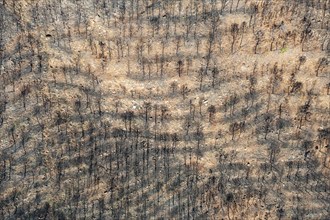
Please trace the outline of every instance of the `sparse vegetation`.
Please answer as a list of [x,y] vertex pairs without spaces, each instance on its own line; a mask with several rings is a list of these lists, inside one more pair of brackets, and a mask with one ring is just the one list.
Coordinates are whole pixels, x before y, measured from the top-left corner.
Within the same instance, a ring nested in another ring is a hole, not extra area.
[[261,0],[125,0],[59,0],[0,0],[0,219],[326,219],[330,214],[329,202],[330,154],[330,94],[329,41],[330,17],[328,0],[273,1]]

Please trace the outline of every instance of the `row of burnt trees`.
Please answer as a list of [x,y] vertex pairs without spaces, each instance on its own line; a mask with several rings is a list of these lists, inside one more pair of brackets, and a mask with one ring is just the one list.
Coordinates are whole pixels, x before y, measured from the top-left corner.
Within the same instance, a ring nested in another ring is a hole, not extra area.
[[[61,155],[67,155],[74,158],[76,153],[81,150],[81,156],[79,156],[72,161],[78,160],[77,164],[82,163],[88,166],[88,170],[77,170],[77,173],[83,172],[77,176],[82,175],[82,179],[86,178],[84,174],[88,175],[87,179],[83,181],[82,185],[74,186],[79,193],[85,188],[94,184],[97,186],[102,177],[101,164],[110,164],[106,167],[107,173],[111,176],[115,175],[117,179],[127,179],[128,183],[130,178],[135,179],[139,176],[133,176],[129,177],[129,172],[133,172],[133,170],[127,171],[133,168],[129,164],[128,155],[134,155],[134,153],[129,149],[130,141],[126,142],[127,141],[126,137],[132,137],[134,129],[129,125],[123,125],[123,129],[113,129],[112,134],[110,131],[106,122],[100,122],[101,126],[104,126],[104,132],[97,135],[97,130],[93,124],[93,122],[88,124],[87,128],[82,125],[86,124],[85,119],[80,119],[81,126],[77,126],[77,128],[82,127],[82,131],[71,131],[67,129],[69,122],[72,122],[72,117],[61,113],[56,113],[54,119],[54,123],[57,127],[56,129],[58,133],[58,140],[56,141],[54,146],[60,146],[65,143],[68,143]],[[156,152],[153,158],[157,158],[155,167],[151,168],[152,164],[154,164],[147,159],[152,157],[148,151],[148,143],[144,153],[146,156],[146,162],[142,159],[141,161],[146,164],[145,170],[140,171],[136,170],[134,175],[138,175],[141,171],[144,177],[146,170],[155,170],[153,174],[149,177],[153,180],[145,180],[146,182],[155,180],[151,177],[154,176],[159,179],[160,170],[164,169],[164,172],[170,180],[171,174],[168,160],[164,155],[164,159],[160,158],[159,157],[161,149],[158,150],[153,147],[155,146],[149,147]],[[201,213],[197,214],[194,207],[196,204],[188,198],[183,202],[181,200],[183,195],[181,193],[172,195],[179,204],[173,205],[171,206],[179,206],[179,215],[200,215]],[[114,205],[114,210],[118,210],[123,208],[128,209],[125,213],[115,212],[112,213],[113,217],[123,216],[128,215],[130,207],[128,204],[119,204],[112,202],[103,204],[102,200],[94,201],[92,206],[86,209],[94,210],[94,203],[99,205],[99,215],[105,215],[104,207],[108,206],[110,204]],[[56,181],[59,189],[65,188],[62,183],[71,175],[67,170],[69,162],[63,162],[60,158],[55,168],[57,169]],[[89,100],[93,100],[95,98],[88,97],[89,92],[83,102],[77,99],[72,104],[78,113],[79,117],[87,118],[84,115],[89,111],[91,104],[88,104]],[[235,207],[233,204],[238,200],[237,195],[223,191],[220,195],[225,195],[223,205],[227,204],[227,213],[229,216],[235,214]],[[187,159],[189,166],[198,166],[198,159],[197,161],[197,165],[192,165],[192,157],[191,155],[198,154],[198,149],[203,149],[199,144],[203,139],[203,133],[197,125],[195,137],[198,137],[196,141],[196,152],[189,150],[182,155],[190,155]],[[3,174],[4,178],[3,181],[9,181],[13,173],[12,164],[14,159],[9,159],[4,161],[3,162]],[[154,107],[149,103],[145,103],[143,113],[139,120],[143,120],[146,123],[150,123],[149,120],[152,110],[157,112],[158,107]],[[136,113],[129,111],[121,113],[121,110],[117,115],[122,118],[124,124],[128,123],[130,124],[136,120]],[[56,103],[52,105],[45,102],[37,111],[36,117],[40,117],[41,112],[51,111],[52,106],[56,106]],[[232,115],[236,114],[234,110],[238,97],[234,95],[229,99],[232,110]],[[69,143],[70,137],[75,139],[86,138],[87,142],[78,143],[77,145]],[[206,109],[210,115],[209,120],[212,116],[217,110],[213,105]],[[143,210],[144,216],[148,216],[151,213],[147,211],[150,206],[146,204],[140,209]],[[276,163],[274,158],[274,154],[277,151],[270,150],[270,160],[274,167]],[[113,156],[108,156],[108,158],[102,160],[101,153],[113,152]],[[202,210],[207,208],[209,210],[211,206],[207,205],[211,203],[212,199],[206,202],[206,207],[202,201]],[[251,92],[256,83],[254,78],[250,78],[251,88]],[[159,134],[154,137],[160,136],[161,140],[168,140],[168,138],[161,134]],[[25,140],[23,132],[21,136],[21,142],[24,147]],[[203,198],[203,195],[196,193],[197,201],[200,201],[199,198]],[[18,132],[14,129],[10,129],[11,135],[12,136]],[[189,190],[196,189],[197,185],[190,185],[191,188],[186,188]],[[173,143],[174,147],[178,137],[172,137]],[[24,176],[31,172],[31,169],[26,170],[24,171]],[[88,90],[86,91],[81,87],[81,95],[85,94]],[[215,196],[215,191],[210,191],[210,197]],[[77,202],[72,204],[74,208],[74,204],[78,207],[82,203]],[[136,131],[136,139],[139,140],[139,131]],[[156,141],[147,136],[146,141]],[[103,150],[110,146],[113,141],[113,148]],[[109,144],[101,144],[100,139],[108,143]],[[38,166],[44,166],[42,159]],[[201,115],[205,114],[201,110],[197,110]],[[65,215],[73,215],[69,210]],[[146,183],[141,183],[142,188],[148,184]],[[67,199],[72,199],[70,192]],[[129,189],[122,189],[125,192],[129,192]],[[99,116],[100,113],[95,115],[96,120]],[[124,170],[122,175],[118,170]],[[183,177],[179,177],[179,183],[180,182],[185,180],[180,180]],[[153,212],[157,213],[157,209],[155,207]],[[182,204],[189,207],[182,208]],[[137,158],[144,157],[140,154]],[[143,196],[140,201],[145,201]],[[168,152],[165,146],[164,152]],[[204,109],[200,105],[199,109]],[[281,106],[279,110],[281,116]],[[155,119],[157,123],[157,113]],[[222,179],[220,184],[224,184]],[[61,203],[57,205],[61,208]],[[92,213],[96,213],[98,211],[92,211]],[[173,213],[174,217],[178,213]],[[113,195],[113,197],[120,196],[118,195]],[[129,197],[126,201],[130,202]],[[50,84],[56,86],[53,82]],[[175,148],[172,147],[172,153]],[[115,140],[110,141],[113,137]],[[135,167],[139,167],[136,163]],[[191,112],[194,112],[193,107]],[[128,187],[133,187],[128,184]],[[216,208],[213,212],[216,213]],[[79,216],[79,211],[76,212]],[[14,143],[15,145],[15,139],[13,139]],[[163,165],[163,159],[164,161],[165,165]],[[165,180],[164,183],[169,182]],[[80,197],[79,194],[75,196]],[[308,110],[304,110],[306,113]],[[79,135],[75,138],[75,135]],[[24,168],[26,169],[26,163]],[[39,193],[37,197],[40,197]],[[180,197],[180,200],[176,200]],[[87,157],[82,155],[87,155]],[[163,167],[162,169],[158,167]],[[187,181],[189,182],[189,177]],[[76,199],[72,201],[77,201]],[[309,108],[307,107],[303,109]],[[267,133],[265,137],[266,139]],[[39,154],[38,158],[40,158]]]
[[[303,162],[290,161],[283,164],[277,158],[290,141],[281,136],[281,132],[288,129],[292,124],[300,130],[312,123],[310,118],[314,110],[310,95],[298,110],[296,122],[284,115],[289,105],[279,104],[273,109],[271,95],[276,93],[277,84],[281,84],[282,68],[276,65],[269,70],[272,76],[266,102],[261,101],[265,94],[259,89],[255,70],[248,80],[248,91],[242,96],[239,91],[224,98],[223,102],[204,106],[204,98],[194,102],[189,98],[189,84],[169,85],[173,94],[180,90],[183,102],[187,102],[187,113],[182,121],[182,131],[164,132],[176,119],[168,106],[145,101],[139,110],[125,109],[116,102],[112,110],[106,109],[108,96],[98,87],[99,81],[90,67],[82,67],[79,55],[74,63],[56,70],[47,63],[47,58],[41,51],[44,46],[31,34],[18,40],[14,52],[7,47],[1,49],[1,66],[11,59],[16,61],[1,71],[0,122],[2,139],[1,146],[0,187],[8,193],[8,186],[18,178],[28,184],[21,189],[15,189],[1,198],[1,218],[45,218],[53,216],[59,218],[149,218],[203,218],[222,216],[233,218],[255,203],[260,207],[265,206],[269,209],[263,217],[301,217],[307,214],[301,208],[301,200],[311,194],[322,204],[326,204],[326,194],[329,189],[325,175],[321,172],[328,169],[326,160],[329,151],[325,151],[325,162],[321,165],[315,153],[313,144],[305,140],[301,146]],[[129,19],[143,26],[145,15],[139,13],[146,8],[146,16],[153,16],[150,21],[155,27],[155,37],[162,21],[160,14],[165,10],[165,39],[172,39],[172,28],[174,32],[176,46],[175,55],[180,55],[183,41],[192,38],[196,41],[196,54],[201,53],[198,48],[201,43],[193,27],[193,22],[211,25],[205,37],[206,47],[205,64],[197,71],[200,92],[205,91],[205,78],[209,81],[212,88],[218,88],[219,76],[222,70],[211,62],[219,37],[217,28],[220,15],[237,12],[240,1],[217,1],[221,4],[219,13],[214,0],[209,7],[204,0],[200,11],[196,1],[181,15],[180,2],[165,0],[163,8],[154,1],[100,1],[92,3],[91,11],[104,10],[103,21],[112,28],[111,10],[117,8],[119,12],[119,19],[115,18],[114,25],[119,27],[128,18],[128,30],[133,27]],[[116,55],[118,60],[122,60],[135,50],[124,44],[125,35],[134,37],[133,31],[124,31],[113,41],[104,42],[94,38],[89,28],[88,11],[76,0],[75,24],[78,34],[68,28],[70,11],[62,0],[58,5],[54,0],[45,6],[39,5],[34,11],[34,23],[43,29],[54,46],[68,49],[77,36],[83,35],[95,57],[103,59],[104,67],[108,56],[109,61]],[[235,154],[226,152],[226,142],[235,143],[246,136],[254,138],[256,133],[260,142],[268,147],[265,162],[251,169],[250,163],[237,162]],[[247,30],[257,34],[254,46],[254,53],[259,52],[263,34],[258,30],[257,15],[264,15],[268,5],[254,6],[247,10],[246,1],[241,1],[244,11],[251,13],[250,24],[234,25],[224,34],[232,37],[231,53],[242,46],[243,36]],[[223,148],[211,170],[205,167],[201,159],[211,149],[207,141],[209,137],[203,125],[223,123],[226,129],[220,130],[216,138],[225,139],[228,133],[230,138],[221,141],[217,148]],[[141,73],[151,75],[150,65],[156,65],[156,73],[165,74],[164,67],[167,61],[165,51],[152,62],[147,62],[144,57],[153,49],[143,42],[137,46],[136,57],[142,68]],[[175,74],[180,77],[191,72],[189,58],[180,60],[174,57],[176,64]],[[317,134],[322,152],[329,143],[329,128],[320,128]],[[288,95],[297,95],[304,85],[296,80],[296,71],[289,82]],[[280,192],[296,190],[294,209],[284,203],[286,199]],[[57,15],[61,23],[50,35],[43,26],[53,21]],[[272,214],[267,200],[275,195],[283,203],[276,204],[276,215]],[[57,194],[63,195],[47,202],[51,194],[42,190],[42,186],[55,188]],[[175,34],[185,13],[185,37]],[[2,6],[20,14],[15,2],[6,0]],[[316,75],[323,72],[327,65],[327,59],[321,59],[316,68]],[[302,43],[309,39],[308,21]],[[299,58],[297,71],[304,65],[304,58]],[[288,188],[273,189],[284,181]],[[64,88],[67,93],[78,94],[73,98],[64,96]],[[33,200],[25,200],[30,193],[36,196]],[[61,29],[68,31],[65,38],[61,37]],[[16,26],[24,26],[19,19]],[[85,84],[77,84],[80,78]],[[27,127],[22,126],[25,117]],[[296,136],[288,139],[299,138],[299,131]],[[257,127],[250,131],[250,125]],[[12,115],[18,115],[13,121]],[[278,133],[274,137],[274,128]],[[22,62],[28,57],[28,62]]]
[[[46,33],[46,37],[51,38],[57,46],[61,45],[61,41],[70,48],[70,43],[77,33],[83,35],[89,43],[92,52],[102,60],[103,71],[109,59],[111,61],[116,53],[118,60],[122,59],[124,55],[131,56],[135,53],[125,34],[128,32],[132,32],[130,36],[137,35],[144,36],[143,31],[148,28],[140,28],[137,34],[131,31],[127,31],[125,27],[118,27],[120,34],[115,39],[105,40],[95,40],[89,27],[88,13],[92,13],[77,2],[77,12],[76,14],[78,23],[75,23],[75,27],[79,27],[77,32],[69,28],[70,23],[66,14],[66,7],[62,6],[61,2],[59,6],[49,5],[46,8],[54,14],[58,14],[58,10],[62,9],[63,15],[58,17],[64,21],[55,27],[55,33]],[[234,23],[225,31],[219,29],[219,24],[221,27],[220,17],[224,7],[220,6],[221,10],[217,11],[216,1],[212,1],[210,8],[210,12],[206,12],[205,2],[202,3],[203,7],[203,13],[207,13],[207,16],[200,15],[202,19],[204,16],[207,20],[205,24],[210,27],[208,32],[204,37],[194,33],[193,38],[196,46],[197,56],[199,53],[199,46],[202,41],[208,42],[209,46],[205,53],[206,61],[205,68],[206,72],[209,68],[210,60],[215,53],[216,43],[220,49],[224,47],[222,44],[224,38],[227,36],[232,38],[231,45],[231,52],[233,53],[242,47],[244,36],[252,33],[255,37],[255,43],[253,49],[254,53],[260,52],[260,45],[265,43],[264,35],[265,31],[261,30],[264,26],[255,27],[256,24],[251,22],[252,18],[249,22],[244,21],[240,24]],[[154,2],[150,5],[141,6],[141,8],[153,9],[157,5],[158,11],[166,11],[166,16],[161,16],[157,17],[157,24],[165,23],[167,25],[159,25],[169,28],[177,25],[177,19],[185,25],[190,25],[195,24],[195,33],[200,22],[199,13],[194,11],[199,7],[193,5],[187,8],[187,16],[183,13],[178,12],[172,8],[177,6],[170,6],[165,3],[164,8]],[[275,48],[282,49],[287,48],[290,41],[294,41],[298,38],[302,45],[303,51],[307,42],[312,36],[311,23],[312,15],[305,17],[301,25],[304,26],[301,33],[294,31],[287,31],[286,33],[272,36],[269,47],[271,52]],[[143,53],[143,44],[138,46],[140,51],[136,53],[138,63],[140,64],[143,77],[148,71],[149,79],[151,74],[160,73],[161,77],[164,72],[164,66],[177,57],[168,58],[166,54],[157,55],[153,58],[148,57],[151,45],[148,43],[148,55]],[[123,14],[135,14],[132,12],[126,12],[134,9],[133,5],[146,4],[146,2],[130,2],[127,6],[124,2],[110,4],[105,1],[98,6],[94,6],[94,11],[97,8],[110,8],[106,10],[112,10],[117,7],[119,10],[123,10]],[[186,34],[176,33],[176,30],[170,40],[175,39],[176,45],[176,55],[180,54],[180,47],[190,39]],[[251,18],[259,16],[263,16],[267,7],[271,8],[273,4],[255,5],[251,4]],[[283,22],[279,24],[273,24],[271,32],[285,32],[285,24]],[[35,15],[35,20],[41,20],[45,18],[44,8],[37,8]],[[184,61],[178,62],[178,75],[181,76],[181,71]],[[325,37],[322,43],[321,48],[326,50],[328,43]],[[275,38],[284,38],[278,42],[283,41],[279,47],[277,45],[278,40]],[[131,68],[128,61],[127,73],[131,73]],[[167,34],[162,42],[170,41]],[[156,70],[150,71],[152,65],[157,65]],[[110,16],[110,11],[107,11],[103,16]],[[193,28],[186,26],[187,33]],[[155,23],[154,19],[150,19],[151,24]],[[140,25],[149,25],[149,22]],[[225,1],[220,4],[227,5]],[[289,11],[289,6],[284,8]],[[263,6],[263,10],[257,9]],[[247,4],[247,2],[242,1],[241,3]],[[132,17],[129,21],[134,21]],[[129,23],[129,27],[134,26]],[[171,32],[168,28],[166,32]],[[233,3],[228,4],[232,7]],[[190,21],[181,21],[182,19]],[[238,0],[237,5],[240,5]],[[203,73],[201,76],[201,82]],[[173,22],[174,24],[168,23]],[[107,23],[112,24],[112,22]]]
[[[77,203],[73,202],[72,206],[81,206],[81,203],[79,203],[79,199],[81,199],[80,193],[84,190],[83,189],[93,183],[97,185],[100,179],[104,181],[105,176],[100,169],[107,169],[107,176],[113,176],[114,182],[121,180],[121,185],[125,180],[129,182],[128,178],[132,178],[139,181],[130,186],[128,182],[128,188],[131,187],[131,189],[140,185],[141,183],[141,187],[146,186],[152,182],[162,177],[173,174],[172,170],[169,173],[169,169],[173,169],[173,167],[170,168],[165,155],[170,154],[178,154],[177,150],[175,147],[178,137],[173,136],[171,139],[170,136],[163,135],[161,140],[165,144],[163,148],[158,149],[154,146],[147,144],[153,141],[152,140],[149,142],[149,138],[141,138],[143,142],[134,144],[134,140],[139,140],[139,131],[135,131],[129,138],[127,138],[124,131],[120,129],[113,129],[112,133],[110,134],[111,138],[104,138],[107,133],[101,134],[97,134],[97,130],[95,129],[91,123],[88,133],[91,139],[84,143],[79,143],[79,146],[82,146],[82,149],[72,145],[72,149],[80,152],[84,155],[91,155],[87,157],[79,157],[75,159],[74,158],[69,160],[71,164],[72,163],[77,160],[78,163],[84,163],[88,165],[88,170],[77,170],[78,179],[77,180],[78,182],[72,183],[73,188],[77,187],[74,192],[69,192],[68,196],[67,201],[70,205],[70,200],[77,201]],[[233,171],[233,173],[226,176],[226,173],[223,173],[224,177],[218,180],[216,176],[214,176],[209,179],[209,183],[206,183],[205,188],[200,193],[193,191],[197,189],[196,181],[190,184],[191,177],[187,176],[187,183],[190,188],[184,188],[184,190],[188,190],[188,192],[192,192],[196,193],[197,198],[199,197],[202,199],[195,201],[193,200],[193,197],[188,197],[186,202],[179,203],[181,200],[177,201],[177,197],[183,196],[184,201],[187,195],[183,194],[176,194],[172,197],[179,204],[175,204],[180,207],[178,211],[181,217],[180,212],[188,212],[184,215],[198,215],[194,212],[199,209],[194,206],[196,205],[194,202],[199,202],[202,209],[207,207],[208,211],[211,207],[207,204],[213,203],[215,199],[217,194],[224,196],[224,200],[223,205],[227,204],[228,211],[227,215],[234,215],[237,210],[234,204],[240,200],[240,196],[227,191],[227,186],[225,178],[232,177],[237,175],[237,171]],[[104,207],[108,206],[112,206],[112,210],[122,209],[123,211],[125,208],[125,213],[122,213],[114,211],[111,213],[112,217],[116,218],[120,216],[128,216],[129,211],[130,207],[130,199],[126,197],[128,204],[123,203],[119,205],[115,202],[117,198],[123,198],[123,195],[121,194],[116,195],[117,191],[115,190],[121,190],[121,192],[128,196],[129,189],[116,189],[116,184],[112,182],[110,185],[111,189],[110,187],[111,199],[113,195],[114,198],[109,200],[108,204],[106,199],[104,206],[104,199],[93,201],[93,205],[89,204],[90,208],[87,204],[87,209],[92,210],[93,216],[96,211],[94,211],[94,203],[97,204],[99,203],[99,215],[104,215]],[[62,163],[60,159],[57,166],[59,189],[62,181],[63,183],[65,179],[70,178],[67,176],[74,175],[66,171],[65,173],[63,167],[72,166],[66,162]],[[235,178],[228,180],[229,182],[233,181],[234,186],[238,187],[242,184],[250,184],[245,181],[250,179],[249,174],[249,168],[242,165],[247,169],[246,174],[242,174],[242,180]],[[227,156],[224,156],[224,160],[220,159],[221,163],[219,168],[227,172],[232,168],[225,168],[222,166],[233,166]],[[264,180],[265,177],[262,175],[258,177],[258,184],[259,182],[259,178],[263,180],[262,184],[268,183],[268,181],[272,181],[276,183],[276,178],[281,178],[280,174],[276,173],[280,171],[276,171],[274,179],[268,180]],[[191,151],[188,150],[184,155],[190,155],[185,162],[185,166],[191,167],[193,163],[191,161]],[[141,207],[141,213],[145,213],[141,217],[146,217],[147,213],[152,216],[151,211],[146,210],[149,206],[145,205]],[[67,155],[72,156],[76,154],[70,151],[70,143],[63,152],[63,155]],[[180,187],[177,185],[181,182],[185,183],[184,177],[180,177],[180,170],[179,172],[178,183],[173,183],[175,188]],[[321,181],[321,184],[324,184],[324,180],[318,180],[316,179],[320,177],[315,177],[315,174],[309,174],[312,175],[310,181],[314,180]],[[109,155],[104,158],[101,157],[102,152],[106,154],[113,151],[113,156]],[[100,145],[97,143],[101,143],[101,139],[109,141],[107,145]],[[88,173],[87,180],[81,180],[84,182],[81,186],[79,182],[82,175],[82,179],[84,179],[84,175],[87,175]],[[173,147],[169,149],[165,146],[167,142],[172,143]],[[138,183],[142,180],[139,180],[141,174],[143,174],[142,176],[148,178],[141,181],[146,181],[144,182]],[[71,209],[64,213],[70,216],[75,214],[70,213]],[[295,179],[297,178],[297,181],[302,181],[298,179],[299,174],[295,174]],[[147,202],[146,198],[140,198],[142,202]],[[292,171],[288,171],[288,178],[290,178]],[[153,164],[151,157],[156,159],[155,164]],[[80,134],[78,137],[74,138],[74,134],[71,138],[79,140]],[[297,165],[297,171],[301,169],[301,165]],[[264,198],[262,197],[268,194],[263,192],[260,198]],[[163,154],[164,156],[164,166],[163,163],[163,159],[159,156]],[[185,175],[191,171],[188,170],[182,173]],[[133,146],[129,147],[132,140],[133,142]],[[113,150],[107,148],[112,145]],[[148,177],[145,172],[150,173],[150,176]],[[105,167],[98,164],[107,164]],[[190,199],[194,201],[193,203],[189,203]],[[216,208],[215,208],[213,213],[217,213]],[[59,138],[63,139],[63,136],[59,135]],[[173,213],[174,216],[178,216],[177,213]],[[79,132],[72,131],[77,135]],[[210,192],[210,183],[212,187],[213,186]],[[79,212],[73,212],[78,215],[79,215]],[[171,201],[169,201],[169,206],[171,206]],[[59,208],[60,206],[65,204],[58,204]],[[182,209],[182,205],[187,207]],[[136,159],[131,158],[135,155]],[[75,210],[79,208],[77,207],[72,209]],[[205,202],[204,195],[207,198]],[[154,210],[154,214],[158,212]],[[164,171],[160,168],[163,167]],[[158,160],[160,164],[157,164]],[[198,161],[196,165],[198,167]],[[142,162],[143,166],[140,166]],[[279,167],[275,169],[281,169]],[[129,174],[130,171],[133,174]],[[234,191],[235,189],[229,189]],[[77,194],[73,194],[71,193],[79,193]],[[157,183],[158,184],[164,184],[162,183]],[[155,193],[158,192],[156,189]],[[206,195],[203,193],[207,192]],[[238,168],[241,170],[243,168]],[[265,175],[267,172],[265,170]],[[141,189],[143,194],[143,189]],[[225,213],[222,213],[223,216]],[[165,174],[163,173],[165,170]],[[249,187],[253,187],[253,185]],[[254,196],[250,194],[250,196]],[[65,133],[64,131],[61,132]],[[130,159],[129,161],[128,156]]]
[[[30,85],[23,85],[21,92],[23,103],[24,109],[26,104],[26,97],[29,93],[30,89]],[[238,31],[238,25],[234,23],[231,27],[231,32],[233,39],[233,45],[236,40]],[[322,58],[319,62],[316,69],[317,75],[319,70],[323,68],[328,64],[326,58]],[[210,45],[208,50],[209,52],[207,56],[209,61],[209,59],[212,49],[212,44],[214,36],[213,35],[215,31],[214,30],[210,34],[209,39]],[[289,90],[291,93],[298,90],[301,86],[301,83],[293,81],[292,86]],[[202,88],[203,78],[207,71],[207,64],[205,70],[201,69],[200,72],[200,88]],[[178,66],[177,70],[180,77],[182,73],[183,62],[178,61]],[[212,85],[214,86],[215,77],[219,71],[215,67],[212,71],[212,78],[213,76]],[[100,42],[101,52],[103,58],[104,54],[104,43]],[[18,50],[19,58],[21,58],[21,47],[19,41],[18,46]],[[189,90],[184,86],[182,88],[182,94],[185,98],[185,90]],[[233,100],[229,102],[232,107],[235,105],[235,96]],[[76,68],[77,74],[79,71],[79,59],[77,62]],[[40,70],[42,69],[42,65],[40,60],[38,65]],[[245,26],[243,22],[242,27],[242,33],[244,33]],[[88,93],[85,93],[87,97],[87,107],[89,102]],[[30,64],[32,72],[32,68],[33,70],[32,58]],[[310,28],[310,22],[305,21],[308,23],[306,27]],[[255,48],[257,48],[259,40],[258,39]],[[189,72],[188,68],[190,64],[187,64],[187,72]],[[18,72],[20,78],[21,69]],[[38,56],[41,61],[41,55],[38,55]],[[20,62],[18,62],[19,67],[21,67]],[[6,77],[6,73],[1,76]],[[33,55],[34,51],[35,50],[31,49]],[[29,40],[31,45],[32,46],[31,40]],[[123,46],[118,46],[119,49]],[[14,77],[12,82],[15,82]],[[12,88],[15,88],[14,83]],[[243,40],[243,34],[241,38]],[[32,39],[29,36],[28,39]],[[217,25],[212,25],[213,27]],[[9,76],[8,78],[13,78]],[[64,73],[66,72],[64,69]],[[146,116],[146,120],[148,120],[147,118]],[[56,85],[56,79],[55,82]],[[101,110],[98,111],[101,112]],[[3,116],[2,119],[3,122]],[[37,48],[38,50],[38,45]],[[38,51],[39,54],[39,50]]]
[[[152,174],[151,177],[151,180],[146,180],[147,183],[140,183],[144,186],[143,184],[147,185],[148,181],[156,180],[152,176],[153,175],[160,175],[161,171],[156,167],[164,167],[165,175],[164,172],[161,176],[171,175],[166,157],[164,156],[164,165],[162,165],[162,158],[158,158],[162,153],[160,152],[164,151],[166,156],[166,152],[172,152],[173,155],[173,149],[175,149],[174,152],[176,152],[176,148],[168,149],[166,147],[166,143],[171,137],[164,135],[160,135],[163,137],[159,140],[165,141],[165,147],[160,149],[154,148],[156,146],[151,146],[148,144],[150,137],[145,138],[147,139],[142,138],[142,140],[147,140],[140,143],[144,146],[138,147],[139,143],[133,143],[133,147],[129,148],[130,141],[139,140],[139,132],[138,130],[134,132],[130,132],[127,140],[127,135],[125,131],[121,129],[111,129],[113,130],[111,134],[107,134],[110,132],[106,132],[106,126],[104,127],[105,132],[98,134],[97,130],[92,123],[89,127],[85,133],[85,135],[89,135],[89,137],[85,143],[79,143],[79,149],[75,146],[68,145],[63,152],[63,155],[76,155],[69,149],[75,149],[75,151],[82,150],[81,153],[85,155],[86,153],[90,155],[84,159],[79,156],[76,159],[78,163],[84,163],[88,164],[89,169],[82,172],[87,175],[87,172],[90,177],[87,177],[85,184],[92,184],[93,181],[96,186],[100,178],[99,176],[101,172],[99,166],[102,168],[103,165],[97,165],[100,164],[109,164],[107,168],[107,165],[105,168],[110,176],[115,175],[117,179],[124,178],[124,179],[129,178],[129,174],[127,173],[127,169],[132,169],[132,165],[128,164],[133,160],[128,160],[128,156],[132,155],[137,154],[137,147],[142,148],[144,153],[141,152],[139,156],[136,156],[136,158],[144,158],[138,161],[142,163],[147,165],[142,166],[142,171],[134,170],[136,176],[131,178],[139,178],[139,172],[142,172],[142,176],[146,176],[144,172],[148,172],[154,169],[156,173]],[[63,175],[64,171],[63,166],[69,166],[60,161],[58,162],[57,169],[58,175],[57,179],[58,183],[58,187],[61,188],[61,183],[66,175],[70,175],[70,173]],[[230,206],[239,199],[238,195],[233,196],[231,193],[225,193],[226,197],[225,198],[225,203],[231,204]],[[158,159],[156,160],[160,160],[160,165],[155,164],[155,168],[150,168],[149,166],[152,166],[152,162],[149,161],[149,159],[154,157]],[[188,208],[184,211],[191,212],[191,216],[197,214],[189,208],[189,205],[194,208],[194,203],[190,204],[184,203],[182,204],[188,205]],[[72,139],[80,139],[79,131],[72,131]],[[102,159],[101,153],[113,152],[114,156],[109,155],[108,158]],[[76,190],[79,192],[84,191],[82,190],[87,185],[79,185],[79,178],[78,181],[78,186],[72,186],[74,187],[78,187]],[[58,137],[62,142],[64,137],[61,135],[66,133],[62,126]],[[234,214],[235,207],[228,207],[228,213],[233,212],[227,215]],[[178,137],[173,136],[172,139],[173,145],[175,148],[175,144],[178,140],[179,142]],[[104,205],[100,205],[99,209],[100,215],[103,215],[104,209],[103,211]],[[103,140],[109,141],[108,145],[98,145],[103,142],[97,140]],[[190,155],[187,163],[185,160],[185,165],[189,164],[189,166],[192,166],[191,157]],[[126,174],[121,174],[125,176],[123,178],[119,172],[121,169],[125,170]],[[193,188],[188,188],[188,191],[195,189],[197,185],[189,185]],[[112,213],[113,217],[118,217],[119,213],[114,212],[116,213]],[[142,209],[146,216],[146,206],[143,206]],[[149,156],[149,148],[151,152],[154,152],[154,156]],[[112,150],[106,148],[112,145],[114,149]],[[124,205],[125,209],[129,209],[129,205]],[[140,167],[138,164],[134,164],[135,168]],[[188,151],[183,155],[189,155]],[[213,184],[215,184],[216,180],[212,180]],[[218,184],[224,184],[223,180]],[[102,198],[98,202],[102,204]],[[139,185],[139,183],[135,183],[134,186]],[[212,194],[217,194],[214,192],[210,192],[212,196]],[[128,215],[126,212],[121,215]],[[223,195],[224,191],[221,191],[221,195]],[[67,197],[69,201],[72,197]],[[141,198],[143,202],[147,200]],[[78,168],[77,173],[81,172]],[[110,202],[109,205],[113,204],[115,203]],[[179,208],[179,212],[182,212],[182,210]],[[109,135],[108,139],[105,135]],[[75,138],[74,135],[79,135]],[[111,142],[110,136],[113,140]],[[76,161],[74,159],[69,161]],[[156,176],[158,180],[160,177]],[[77,174],[78,176],[83,174]],[[187,181],[189,183],[189,177]],[[97,204],[97,201],[95,201],[95,204]],[[208,204],[207,200],[205,204]],[[78,201],[77,203],[76,205],[79,205]],[[114,207],[118,207],[115,204]],[[81,145],[83,149],[80,148]],[[146,167],[144,171],[144,166]],[[131,185],[127,187],[132,187]],[[78,195],[78,200],[80,196]],[[204,201],[201,206],[203,206]],[[211,206],[206,206],[209,208]],[[189,201],[189,197],[187,203]],[[104,160],[106,161],[103,163]],[[71,194],[67,195],[70,196]],[[80,135],[83,136],[83,134]],[[208,187],[205,188],[208,189]],[[93,201],[93,207],[94,203]],[[91,209],[94,210],[94,208]]]

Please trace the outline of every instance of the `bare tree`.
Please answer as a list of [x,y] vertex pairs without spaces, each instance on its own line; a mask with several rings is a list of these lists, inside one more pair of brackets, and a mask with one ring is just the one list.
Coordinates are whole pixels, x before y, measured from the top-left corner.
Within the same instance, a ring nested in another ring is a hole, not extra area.
[[209,116],[209,122],[211,123],[212,122],[214,118],[214,114],[216,113],[216,109],[214,105],[210,105],[208,108]]
[[322,71],[329,63],[326,57],[323,57],[319,59],[316,67],[316,76],[318,76],[320,71],[322,72]]
[[234,45],[238,36],[239,31],[239,27],[237,23],[233,23],[231,26],[232,43],[231,46],[231,53],[235,52],[234,51]]
[[257,54],[257,51],[258,47],[260,44],[264,35],[264,32],[260,30],[255,33],[255,38],[256,42],[254,48],[254,53]]

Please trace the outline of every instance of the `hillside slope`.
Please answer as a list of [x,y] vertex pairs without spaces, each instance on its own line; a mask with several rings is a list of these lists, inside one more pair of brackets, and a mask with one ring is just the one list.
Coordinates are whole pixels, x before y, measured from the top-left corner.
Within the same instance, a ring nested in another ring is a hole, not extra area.
[[330,79],[329,56],[330,0],[257,1],[251,0],[160,0],[83,0],[0,0],[0,219],[328,219],[330,212],[329,182],[330,156]]

